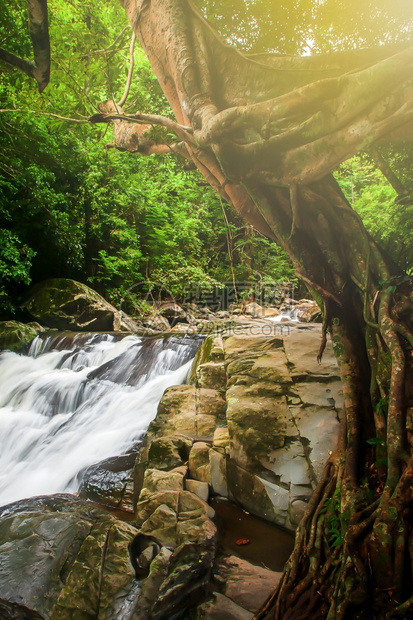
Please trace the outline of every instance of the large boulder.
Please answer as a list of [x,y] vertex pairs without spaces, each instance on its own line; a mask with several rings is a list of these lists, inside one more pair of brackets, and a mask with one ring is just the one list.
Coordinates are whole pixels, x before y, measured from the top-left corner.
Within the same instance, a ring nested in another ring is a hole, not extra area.
[[5,349],[13,351],[18,351],[31,342],[37,335],[42,330],[41,326],[34,323],[30,324],[26,324],[14,320],[10,321],[0,321],[0,349]]
[[180,306],[172,300],[162,302],[158,307],[157,305],[157,311],[161,317],[165,318],[172,327],[177,323],[189,323],[192,317]]
[[197,612],[197,618],[204,620],[253,620],[253,614],[239,606],[229,598],[215,591],[209,600],[198,607]]
[[254,566],[245,560],[233,555],[228,555],[218,558],[214,566],[214,581],[221,585],[222,591],[224,595],[243,608],[253,612],[257,611],[264,603],[277,586],[281,578],[281,574],[259,566]]
[[310,306],[302,308],[298,308],[296,315],[299,321],[308,323],[313,322],[322,323],[322,313],[319,306],[316,304]]
[[280,311],[275,308],[267,308],[262,306],[255,302],[251,302],[246,304],[243,310],[244,314],[254,317],[268,318],[272,318],[280,315]]
[[57,278],[38,283],[30,291],[28,296],[23,305],[34,319],[49,327],[62,330],[83,331],[136,331],[139,327],[133,320],[110,304],[95,291],[86,285],[69,279]]
[[133,504],[132,491],[129,495],[129,489],[132,477],[132,472],[136,457],[136,453],[132,453],[110,458],[90,466],[80,474],[81,482],[79,490],[80,497],[93,501],[110,508],[114,508],[128,512],[133,512]]
[[[190,384],[168,388],[159,404],[157,417],[150,425],[146,439],[150,452],[157,452],[159,448],[173,450],[166,438],[179,435],[192,440],[193,445],[189,452],[186,488],[194,493],[196,488],[205,497],[216,495],[232,499],[254,514],[291,530],[295,529],[338,437],[340,411],[342,404],[341,386],[331,344],[327,345],[322,364],[316,361],[322,331],[315,325],[297,325],[282,329],[278,324],[259,319],[239,318],[235,329],[228,328],[220,335],[208,336],[198,351],[189,378]],[[148,450],[144,445],[139,458],[137,492],[144,487],[143,470],[149,465]],[[168,509],[174,509],[177,498],[159,496],[157,502],[166,503]],[[175,467],[185,462],[181,454],[175,454],[174,459],[165,463]],[[170,514],[171,532],[176,527],[174,518]],[[148,498],[144,495],[145,502],[140,507],[146,506]],[[166,467],[160,462],[157,467]]]
[[248,562],[233,555],[226,555],[222,557],[218,557],[214,565],[212,586],[214,590],[210,599],[197,608],[197,618],[208,620],[244,620],[253,619],[253,614],[262,606],[277,586],[282,574],[253,565]]
[[144,319],[144,326],[152,330],[159,331],[170,331],[170,324],[167,319],[162,316],[158,314],[154,314]]
[[[148,528],[143,527],[141,532],[132,524],[123,522],[93,504],[67,494],[33,498],[14,503],[0,509],[0,618],[6,620],[114,620],[127,619],[142,620],[170,618],[203,601],[208,593],[215,553],[216,528],[205,514],[209,507],[197,497],[186,491],[179,491],[178,496],[175,535],[171,541],[176,550],[168,549],[147,533]],[[166,527],[167,506],[161,503],[158,508],[159,526]]]
[[319,327],[302,325],[289,329],[282,338],[270,336],[247,329],[224,337],[224,344],[227,378],[226,400],[227,404],[226,416],[230,440],[226,471],[229,496],[255,514],[293,530],[298,523],[326,462],[337,441],[342,403],[341,385],[331,343],[327,344],[323,361],[320,365],[316,359],[321,336]]
[[193,438],[212,437],[218,422],[225,414],[225,401],[217,390],[206,388],[200,388],[190,385],[171,386],[166,390],[159,405],[156,420],[152,422],[149,430],[160,436],[168,436],[172,434],[182,434]]
[[39,620],[79,618],[116,619],[134,585],[135,573],[131,563],[128,548],[137,534],[136,528],[113,517],[106,512],[70,495],[61,494],[55,496],[35,498],[14,503],[0,510],[0,618],[38,619]]

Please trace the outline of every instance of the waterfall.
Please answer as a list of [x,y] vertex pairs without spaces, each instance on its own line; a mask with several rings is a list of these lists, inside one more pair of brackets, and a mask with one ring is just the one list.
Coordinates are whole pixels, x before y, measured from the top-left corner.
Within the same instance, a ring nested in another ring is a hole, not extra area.
[[166,387],[184,382],[200,340],[187,338],[142,338],[132,335],[54,333],[50,335],[41,334],[33,341],[27,354],[18,354],[7,351],[0,352],[0,505],[27,497],[64,491],[76,492],[78,484],[77,475],[84,468],[109,457],[126,453],[142,439],[151,420],[155,417],[158,403]]

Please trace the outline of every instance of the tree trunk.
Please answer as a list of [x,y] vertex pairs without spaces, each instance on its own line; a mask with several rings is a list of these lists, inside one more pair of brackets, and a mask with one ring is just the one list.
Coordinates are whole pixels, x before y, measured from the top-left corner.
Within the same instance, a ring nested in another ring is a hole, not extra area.
[[330,173],[339,162],[377,142],[412,137],[412,48],[393,54],[383,49],[310,57],[246,56],[224,44],[188,0],[122,0],[132,25],[149,58],[176,117],[179,137],[183,135],[187,154],[209,182],[250,224],[285,247],[295,265],[298,274],[324,305],[323,341],[331,333],[343,384],[345,406],[339,443],[311,500],[297,534],[296,544],[277,591],[256,617],[282,619],[413,618],[412,576],[413,544],[411,528],[413,484],[412,456],[413,434],[412,351],[413,342],[412,283],[370,238],[357,214],[352,210]]

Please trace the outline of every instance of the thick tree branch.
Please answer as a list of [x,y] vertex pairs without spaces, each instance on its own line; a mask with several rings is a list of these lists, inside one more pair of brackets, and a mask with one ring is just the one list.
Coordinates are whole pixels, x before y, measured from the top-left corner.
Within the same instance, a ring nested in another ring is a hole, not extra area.
[[143,125],[143,124],[158,125],[162,126],[173,132],[182,140],[189,143],[195,144],[193,136],[193,129],[189,126],[183,126],[168,118],[160,115],[138,113],[130,114],[116,113],[118,114],[109,113],[95,114],[87,120],[92,123],[106,123],[112,121],[121,121]]
[[27,4],[29,17],[29,25],[30,35],[32,42],[34,57],[33,61],[26,60],[1,48],[0,49],[0,59],[23,72],[37,81],[39,93],[43,91],[49,82],[50,76],[50,45],[48,23],[47,0],[27,0]]
[[395,190],[397,193],[397,199],[400,200],[409,196],[409,191],[403,184],[397,176],[393,171],[387,162],[383,157],[377,148],[371,147],[368,152],[371,156],[374,162],[379,169]]

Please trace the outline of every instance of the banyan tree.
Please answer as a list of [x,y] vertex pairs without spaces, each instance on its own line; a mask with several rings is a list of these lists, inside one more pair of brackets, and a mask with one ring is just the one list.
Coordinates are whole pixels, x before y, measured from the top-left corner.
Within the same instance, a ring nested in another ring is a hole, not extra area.
[[[331,173],[337,165],[362,150],[413,139],[413,46],[388,47],[304,56],[241,53],[221,38],[190,0],[121,0],[135,35],[148,56],[176,120],[140,112],[124,114],[125,95],[120,102],[106,101],[91,121],[114,123],[114,147],[143,154],[172,151],[180,154],[201,172],[209,184],[252,226],[281,245],[290,255],[298,274],[323,307],[323,336],[318,357],[321,361],[326,339],[331,336],[340,371],[344,396],[344,412],[339,440],[297,531],[295,547],[276,592],[255,617],[265,619],[413,618],[413,375],[413,279],[401,271],[367,233],[359,216],[347,201]],[[37,79],[42,89],[47,78],[47,28],[38,29],[33,39],[37,61],[20,67]],[[28,2],[33,12],[38,4],[45,15],[46,2]],[[166,128],[165,132],[153,132],[156,125]],[[164,141],[155,135],[176,136]]]

